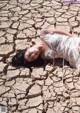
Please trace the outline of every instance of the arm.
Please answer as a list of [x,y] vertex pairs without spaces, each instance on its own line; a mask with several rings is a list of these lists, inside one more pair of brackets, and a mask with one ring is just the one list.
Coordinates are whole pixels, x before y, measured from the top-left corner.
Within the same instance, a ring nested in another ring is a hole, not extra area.
[[58,30],[51,30],[51,33],[55,33],[62,34],[68,36],[73,36],[71,34]]
[[71,34],[58,30],[53,30],[45,29],[41,31],[41,35],[44,35],[50,33],[55,34],[53,33],[62,34],[68,36],[73,36]]

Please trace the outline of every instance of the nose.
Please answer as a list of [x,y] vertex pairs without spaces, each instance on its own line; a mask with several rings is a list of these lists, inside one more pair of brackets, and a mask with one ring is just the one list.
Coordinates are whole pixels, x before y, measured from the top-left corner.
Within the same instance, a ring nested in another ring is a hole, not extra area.
[[35,55],[34,52],[31,56],[32,57],[36,56]]

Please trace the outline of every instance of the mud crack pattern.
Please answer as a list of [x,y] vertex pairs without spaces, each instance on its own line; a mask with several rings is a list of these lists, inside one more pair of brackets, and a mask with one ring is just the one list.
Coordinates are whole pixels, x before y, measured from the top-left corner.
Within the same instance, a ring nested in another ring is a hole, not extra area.
[[63,68],[56,66],[56,68],[51,65],[47,65],[44,71],[43,67],[39,68],[33,68],[33,72],[30,72],[30,70],[26,68],[19,68],[17,69],[13,67],[9,64],[13,55],[15,54],[18,49],[23,49],[30,46],[37,41],[40,36],[40,30],[43,28],[50,28],[62,30],[68,32],[72,34],[75,34],[75,36],[79,36],[80,34],[80,5],[79,3],[71,4],[66,4],[59,0],[0,0],[0,106],[2,105],[7,107],[7,109],[8,113],[80,113],[80,76],[76,69],[72,69],[68,66],[64,66]]

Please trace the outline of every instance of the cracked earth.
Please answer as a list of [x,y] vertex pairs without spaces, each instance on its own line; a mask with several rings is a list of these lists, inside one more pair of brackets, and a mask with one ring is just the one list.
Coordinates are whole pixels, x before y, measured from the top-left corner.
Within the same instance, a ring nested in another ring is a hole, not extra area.
[[4,106],[7,107],[7,113],[80,113],[80,76],[76,69],[72,69],[70,66],[66,65],[63,67],[57,66],[53,66],[49,64],[46,65],[45,70],[41,67],[32,69],[31,73],[29,69],[23,67],[19,68],[12,67],[10,63],[11,59],[15,54],[17,50],[27,48],[25,47],[30,47],[33,43],[37,42],[37,41],[40,36],[40,30],[43,28],[51,28],[65,31],[75,35],[75,36],[79,36],[80,34],[80,3],[71,4],[67,4],[62,2],[59,0],[0,0],[0,106]]

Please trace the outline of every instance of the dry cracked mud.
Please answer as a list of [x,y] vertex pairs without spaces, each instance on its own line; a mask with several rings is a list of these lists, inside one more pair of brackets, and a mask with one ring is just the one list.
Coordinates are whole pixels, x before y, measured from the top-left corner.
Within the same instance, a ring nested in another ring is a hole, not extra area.
[[80,3],[64,3],[63,1],[59,0],[0,0],[0,107],[4,105],[7,109],[7,113],[80,113],[80,75],[77,71],[76,69],[72,69],[70,66],[66,65],[63,67],[57,66],[47,65],[44,71],[43,67],[37,68],[33,68],[31,73],[28,68],[22,68],[24,67],[18,68],[12,67],[9,62],[10,62],[12,57],[16,52],[19,49],[25,49],[23,48],[28,47],[31,45],[36,42],[40,35],[40,30],[43,28],[50,28],[62,30],[78,36],[80,35]]

